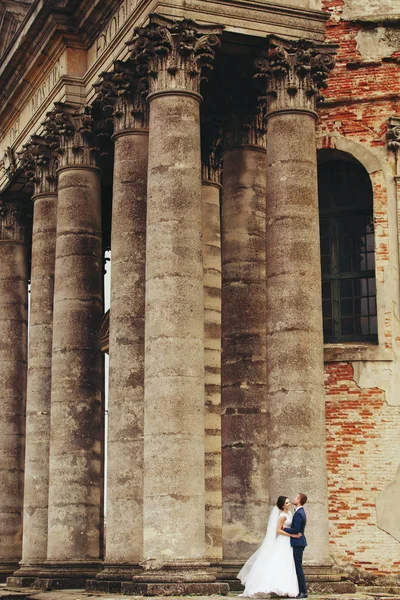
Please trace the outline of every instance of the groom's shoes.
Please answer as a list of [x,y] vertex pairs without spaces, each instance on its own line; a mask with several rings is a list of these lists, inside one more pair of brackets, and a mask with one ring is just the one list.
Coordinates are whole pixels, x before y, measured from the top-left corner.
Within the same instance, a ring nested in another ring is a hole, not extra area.
[[308,598],[308,595],[304,593],[299,593],[296,597],[297,599],[301,599]]

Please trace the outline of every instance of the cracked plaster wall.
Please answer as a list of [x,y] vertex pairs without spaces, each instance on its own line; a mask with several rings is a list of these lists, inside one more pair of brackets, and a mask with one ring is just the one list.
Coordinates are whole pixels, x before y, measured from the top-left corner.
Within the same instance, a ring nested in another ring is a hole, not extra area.
[[363,59],[377,59],[389,57],[396,52],[400,51],[400,28],[379,26],[372,29],[360,29],[356,36],[356,46],[358,51]]
[[398,0],[345,0],[343,14],[343,18],[350,19],[362,16],[393,15],[400,15],[400,9]]

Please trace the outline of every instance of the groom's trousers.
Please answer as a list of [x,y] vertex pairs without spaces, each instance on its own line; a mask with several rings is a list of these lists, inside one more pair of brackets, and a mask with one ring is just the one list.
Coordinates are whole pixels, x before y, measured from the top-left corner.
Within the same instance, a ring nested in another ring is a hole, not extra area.
[[307,589],[305,577],[302,565],[304,547],[293,546],[293,551],[296,573],[297,577],[299,586],[299,593],[303,594],[307,594]]

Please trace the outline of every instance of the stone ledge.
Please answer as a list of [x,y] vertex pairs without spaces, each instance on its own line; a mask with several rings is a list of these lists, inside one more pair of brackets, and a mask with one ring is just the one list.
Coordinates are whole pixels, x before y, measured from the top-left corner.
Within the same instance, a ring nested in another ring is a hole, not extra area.
[[194,595],[198,596],[211,595],[221,595],[226,596],[229,592],[229,586],[225,583],[196,583],[182,582],[160,583],[146,583],[122,582],[121,587],[122,594],[127,595],[162,596],[171,596]]

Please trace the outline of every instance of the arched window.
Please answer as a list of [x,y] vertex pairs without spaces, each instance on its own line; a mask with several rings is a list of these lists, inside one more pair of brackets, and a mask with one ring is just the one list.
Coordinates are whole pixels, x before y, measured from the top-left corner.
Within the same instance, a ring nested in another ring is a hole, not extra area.
[[330,158],[328,150],[319,163],[318,170],[322,281],[324,342],[341,342],[362,341],[377,342],[377,320],[373,213],[373,192],[369,175],[362,165],[354,159]]

